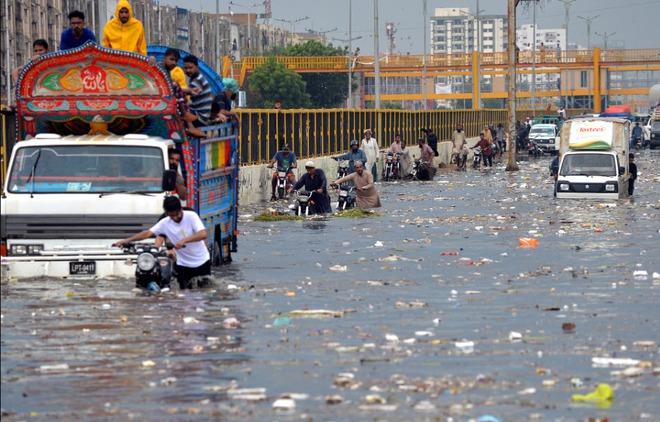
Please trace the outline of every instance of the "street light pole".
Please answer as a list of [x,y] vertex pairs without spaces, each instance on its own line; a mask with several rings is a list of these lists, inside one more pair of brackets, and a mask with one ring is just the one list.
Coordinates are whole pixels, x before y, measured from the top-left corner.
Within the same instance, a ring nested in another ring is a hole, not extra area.
[[516,39],[516,0],[508,0],[507,32],[508,40],[508,97],[509,131],[509,153],[508,162],[506,167],[506,171],[518,171],[519,169],[516,159],[516,98],[516,73],[517,57],[515,45]]
[[616,34],[615,32],[613,33],[609,33],[609,35],[606,31],[604,34],[600,34],[597,32],[595,32],[595,34],[603,38],[604,42],[604,50],[607,50],[608,46],[608,38],[611,36]]
[[532,116],[536,117],[535,112],[536,114],[536,31],[536,20],[537,0],[532,0],[534,1],[533,10],[533,43],[532,52],[533,56],[532,67],[532,83],[531,87],[532,107]]
[[352,56],[351,58],[352,52],[352,0],[349,0],[349,37],[348,41],[349,45],[348,54],[348,93],[347,108],[352,108]]
[[570,6],[575,0],[558,0],[564,3],[565,9],[565,27],[566,47],[565,62],[566,75],[566,79],[563,84],[564,84],[566,88],[565,97],[565,102],[564,107],[567,108],[569,107],[568,101],[569,93],[569,86],[568,81],[569,77],[568,72],[568,68],[569,56],[568,52],[569,40],[568,36],[569,34],[569,16]]
[[587,18],[580,16],[577,17],[585,21],[587,26],[588,50],[591,50],[591,46],[590,39],[591,33],[590,29],[591,25],[591,22],[600,16],[601,15],[597,15],[592,17]]
[[423,27],[424,34],[423,41],[423,76],[422,80],[423,100],[423,109],[427,111],[427,89],[426,85],[427,79],[427,22],[427,0],[423,0],[423,18],[424,22]]
[[379,24],[378,9],[378,0],[374,0],[374,50],[375,72],[375,108],[378,109],[380,108],[380,75],[379,52],[379,32],[378,28]]

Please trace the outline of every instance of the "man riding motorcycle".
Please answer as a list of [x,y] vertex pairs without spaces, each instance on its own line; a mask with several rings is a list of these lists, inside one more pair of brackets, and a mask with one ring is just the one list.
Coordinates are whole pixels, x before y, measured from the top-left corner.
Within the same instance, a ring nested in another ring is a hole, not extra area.
[[[277,168],[289,169],[288,176],[291,185],[295,184],[295,177],[292,171],[290,170],[297,167],[297,162],[296,157],[294,153],[290,151],[288,145],[284,145],[281,151],[277,152],[273,157],[267,168],[273,168],[274,164],[277,163]],[[271,201],[277,200],[275,194],[278,178],[277,174],[274,174],[272,178],[272,190]]]
[[365,152],[359,148],[359,140],[352,140],[350,143],[350,150],[346,153],[341,155],[335,156],[331,156],[332,159],[337,160],[349,160],[349,165],[348,170],[349,174],[355,172],[354,165],[355,160],[359,160],[364,163],[366,162],[367,158]]
[[332,212],[330,202],[330,198],[327,192],[327,179],[322,169],[317,169],[313,161],[306,161],[305,168],[307,173],[303,174],[293,187],[293,190],[298,190],[303,187],[308,192],[312,192],[309,203],[309,214],[330,213]]

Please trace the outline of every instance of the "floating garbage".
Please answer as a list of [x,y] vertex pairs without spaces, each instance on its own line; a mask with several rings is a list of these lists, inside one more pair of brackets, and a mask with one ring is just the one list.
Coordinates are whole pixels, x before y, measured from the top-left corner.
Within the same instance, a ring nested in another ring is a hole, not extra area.
[[295,401],[292,399],[288,399],[283,398],[275,400],[272,405],[273,409],[280,410],[289,411],[295,409],[296,405]]
[[531,238],[519,238],[519,247],[535,248],[539,245],[539,241],[537,239]]
[[582,395],[576,394],[571,397],[572,401],[581,402],[589,402],[599,404],[610,405],[614,397],[614,391],[610,385],[605,383],[600,383],[594,391],[586,395]]
[[637,270],[633,272],[633,277],[637,280],[646,280],[648,277],[648,272],[645,270]]
[[337,265],[335,265],[328,268],[328,269],[333,272],[346,272],[347,270],[347,266]]
[[474,347],[475,343],[473,341],[469,341],[464,339],[464,340],[456,342],[455,343],[455,347],[462,353],[468,354],[474,352]]
[[522,334],[519,332],[511,331],[509,334],[509,340],[513,342],[518,341],[520,341],[522,338]]
[[595,367],[612,367],[633,366],[637,365],[641,362],[639,360],[626,358],[616,358],[596,357],[592,357],[592,365]]

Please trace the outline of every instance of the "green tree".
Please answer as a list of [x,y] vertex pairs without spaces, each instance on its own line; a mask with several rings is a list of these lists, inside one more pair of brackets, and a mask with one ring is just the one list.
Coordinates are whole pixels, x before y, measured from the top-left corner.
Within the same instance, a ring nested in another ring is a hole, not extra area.
[[[345,73],[340,72],[338,73],[307,73],[301,74],[302,78],[306,83],[307,91],[310,97],[312,108],[331,108],[340,107],[347,97],[347,78]],[[309,41],[304,43],[298,44],[284,48],[280,47],[274,47],[266,53],[269,55],[292,56],[346,56],[349,52],[344,48],[335,47],[331,44],[327,46],[316,41]]]
[[253,73],[248,79],[248,101],[251,108],[271,108],[275,100],[282,100],[284,108],[308,108],[310,105],[310,97],[306,90],[306,85],[301,76],[292,70],[287,68],[282,64],[277,62],[275,58],[271,57],[267,62],[256,68]]

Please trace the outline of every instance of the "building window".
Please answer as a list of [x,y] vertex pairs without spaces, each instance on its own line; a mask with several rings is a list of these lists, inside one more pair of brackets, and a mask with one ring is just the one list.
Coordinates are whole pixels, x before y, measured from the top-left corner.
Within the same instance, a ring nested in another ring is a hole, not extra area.
[[587,72],[588,71],[584,70],[580,72],[580,85],[582,88],[587,87],[588,81],[588,77]]

